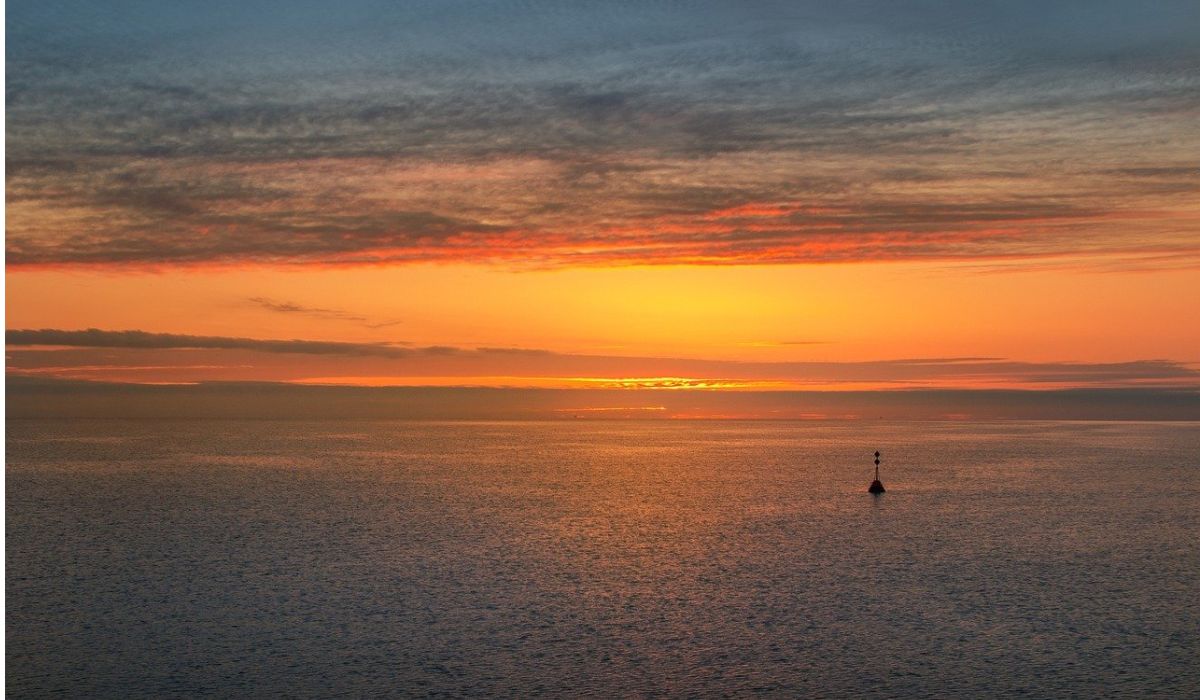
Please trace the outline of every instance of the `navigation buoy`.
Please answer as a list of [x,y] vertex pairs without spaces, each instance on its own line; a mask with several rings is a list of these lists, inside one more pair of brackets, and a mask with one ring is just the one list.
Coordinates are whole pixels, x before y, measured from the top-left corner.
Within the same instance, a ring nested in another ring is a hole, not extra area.
[[877,450],[874,454],[875,472],[875,477],[868,489],[868,492],[872,494],[881,494],[885,492],[885,488],[879,478],[880,453]]

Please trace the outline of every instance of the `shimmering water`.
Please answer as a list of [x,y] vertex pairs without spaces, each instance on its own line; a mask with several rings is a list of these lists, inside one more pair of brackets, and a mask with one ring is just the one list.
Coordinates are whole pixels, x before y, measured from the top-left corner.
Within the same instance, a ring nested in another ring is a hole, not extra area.
[[[12,421],[7,425],[7,688],[12,697],[326,696],[490,696],[1063,697],[1198,697],[1200,687],[1200,424],[631,422],[489,423],[92,422]],[[884,451],[884,497],[866,495],[874,449]]]

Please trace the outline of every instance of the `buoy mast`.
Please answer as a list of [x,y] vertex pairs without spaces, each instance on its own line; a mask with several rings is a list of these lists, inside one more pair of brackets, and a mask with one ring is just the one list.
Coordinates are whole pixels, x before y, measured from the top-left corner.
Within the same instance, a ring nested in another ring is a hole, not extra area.
[[874,454],[875,473],[875,477],[869,487],[868,492],[872,494],[881,494],[885,492],[885,488],[879,478],[880,452],[876,451]]

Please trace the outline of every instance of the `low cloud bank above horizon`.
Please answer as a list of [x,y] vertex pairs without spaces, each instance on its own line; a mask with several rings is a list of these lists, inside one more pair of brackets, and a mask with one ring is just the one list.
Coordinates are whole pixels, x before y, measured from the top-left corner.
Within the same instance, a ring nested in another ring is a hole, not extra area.
[[1025,362],[983,357],[914,358],[855,362],[752,361],[559,353],[540,349],[437,346],[418,347],[400,343],[359,343],[293,339],[289,340],[101,330],[17,329],[6,331],[8,374],[139,383],[186,383],[212,381],[266,381],[323,384],[490,386],[661,390],[728,390],[861,389],[953,387],[964,388],[1127,388],[1200,389],[1200,369],[1186,363],[1159,359],[1104,363],[1064,362]]
[[14,270],[44,267],[150,268],[186,265],[358,265],[465,261],[528,268],[630,265],[821,263],[910,260],[1001,262],[1047,261],[1109,269],[1158,269],[1200,266],[1200,135],[1194,125],[1200,102],[1200,6],[1189,2],[1011,2],[949,5],[901,3],[649,3],[447,2],[401,5],[250,2],[227,7],[114,2],[87,9],[17,0],[7,6],[7,264]]
[[181,386],[154,386],[8,376],[6,381],[9,419],[87,419],[102,418],[159,419],[440,420],[684,420],[688,419],[861,420],[1137,420],[1200,421],[1200,390],[1140,388],[1047,390],[1039,391],[994,389],[978,390],[912,389],[904,391],[663,391],[648,389],[540,389],[463,387],[334,387],[255,382],[209,383]]

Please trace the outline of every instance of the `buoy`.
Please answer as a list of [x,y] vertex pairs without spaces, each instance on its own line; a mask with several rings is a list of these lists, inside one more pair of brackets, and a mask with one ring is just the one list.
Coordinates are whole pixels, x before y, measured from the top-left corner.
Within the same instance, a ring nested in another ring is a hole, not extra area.
[[869,493],[877,495],[885,492],[885,488],[879,478],[880,453],[877,450],[874,455],[875,471],[875,477],[868,489]]

